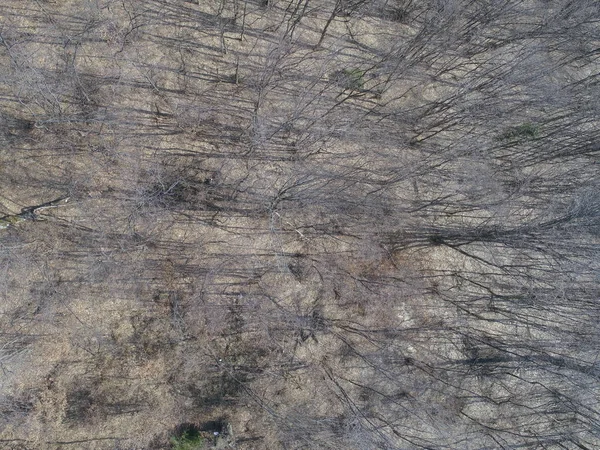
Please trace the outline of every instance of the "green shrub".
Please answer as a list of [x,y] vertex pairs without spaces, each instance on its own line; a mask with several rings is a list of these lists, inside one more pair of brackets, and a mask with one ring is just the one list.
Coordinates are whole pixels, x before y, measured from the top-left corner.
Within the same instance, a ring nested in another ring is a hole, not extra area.
[[173,450],[197,450],[205,448],[205,440],[197,430],[192,429],[184,431],[179,437],[172,436],[170,440],[171,445]]
[[533,124],[529,123],[525,123],[509,129],[503,133],[497,138],[500,140],[522,140],[535,139],[538,135],[539,131],[537,126]]
[[349,90],[362,90],[364,87],[364,81],[365,71],[357,69],[343,69],[333,73],[332,76],[336,83],[343,88]]

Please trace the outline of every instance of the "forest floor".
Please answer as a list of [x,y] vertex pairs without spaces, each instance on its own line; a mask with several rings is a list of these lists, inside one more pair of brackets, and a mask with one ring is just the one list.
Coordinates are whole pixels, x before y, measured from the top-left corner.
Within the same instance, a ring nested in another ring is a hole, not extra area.
[[[600,209],[598,199],[598,5],[584,1],[451,2],[369,1],[132,0],[6,0],[0,8],[0,232],[0,449],[370,449],[597,448],[600,444],[598,245]],[[27,218],[22,209],[61,199]]]

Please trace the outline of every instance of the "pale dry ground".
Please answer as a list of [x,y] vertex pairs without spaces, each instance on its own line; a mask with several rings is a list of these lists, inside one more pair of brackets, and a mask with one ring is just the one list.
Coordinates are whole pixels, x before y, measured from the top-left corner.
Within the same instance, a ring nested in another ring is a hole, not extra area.
[[[371,141],[371,130],[357,129],[363,112],[327,112],[336,100],[313,92],[336,90],[332,74],[342,67],[369,69],[367,46],[384,53],[394,46],[390,36],[413,36],[411,26],[367,17],[333,21],[325,44],[327,59],[307,44],[316,42],[327,15],[305,18],[295,37],[302,45],[289,49],[273,30],[281,23],[283,10],[252,8],[248,13],[244,40],[229,30],[224,37],[203,22],[217,13],[211,2],[117,2],[13,2],[2,8],[3,39],[13,34],[23,40],[1,59],[4,66],[19,65],[1,88],[8,97],[18,85],[23,102],[6,107],[5,113],[38,120],[16,152],[2,148],[3,206],[11,211],[70,192],[70,204],[48,212],[48,221],[24,223],[3,233],[2,330],[20,337],[5,347],[0,395],[22,399],[24,411],[7,412],[0,437],[11,448],[164,448],[175,427],[184,422],[204,423],[224,417],[232,424],[240,449],[281,449],[282,434],[296,429],[298,448],[327,448],[328,436],[312,444],[312,431],[302,417],[341,417],[347,408],[336,385],[340,379],[369,380],[372,369],[347,349],[352,338],[370,355],[381,349],[381,342],[343,333],[342,325],[395,330],[407,337],[394,350],[408,361],[420,361],[423,367],[464,359],[463,343],[454,335],[441,335],[443,327],[486,327],[481,333],[543,340],[552,334],[502,320],[502,312],[466,312],[431,293],[456,289],[451,277],[435,286],[413,283],[417,275],[483,268],[446,246],[389,254],[368,240],[373,234],[390,232],[370,211],[351,212],[360,218],[348,226],[329,210],[332,194],[322,194],[323,179],[340,171],[346,178],[339,187],[363,196],[363,187],[388,179],[387,167],[404,168],[385,196],[372,200],[394,206],[469,187],[471,197],[493,169],[484,157],[468,170],[460,160],[446,164],[448,176],[428,185],[418,171],[436,161],[437,155],[422,156],[418,147]],[[528,394],[521,384],[491,383],[485,387],[494,402],[470,402],[450,391],[424,388],[415,374],[406,378],[405,393],[414,411],[400,426],[441,442],[472,433],[472,422],[458,419],[459,413],[475,418],[498,417],[496,426],[512,420],[503,399]],[[381,99],[368,96],[346,102],[361,105],[381,104],[383,113],[444,97],[449,89],[440,81],[423,82],[414,67],[389,83]],[[93,106],[80,124],[81,111],[55,94],[56,86],[44,87],[42,71],[72,66],[68,87]],[[173,187],[181,179],[195,181],[190,197],[203,207],[181,211],[159,204],[152,189]],[[293,125],[325,138],[301,134],[296,151],[287,146],[294,137],[281,132],[269,141],[276,118],[300,118]],[[300,342],[297,330],[316,311],[336,325]],[[473,214],[473,222],[506,215],[506,205]],[[348,384],[344,392],[352,399],[370,400],[365,388]],[[369,278],[406,283],[399,287],[364,287]],[[475,376],[461,383],[461,389],[478,393],[482,385]],[[377,72],[365,85],[375,91],[387,81]],[[403,213],[393,213],[395,229],[409,228]],[[471,68],[465,65],[447,75],[449,84]],[[533,416],[516,426],[542,429]],[[359,44],[350,46],[342,37],[349,29]],[[385,431],[399,449],[408,443]],[[495,131],[473,139],[489,143]],[[259,375],[239,368],[266,367]],[[232,83],[240,55],[239,84]],[[458,63],[452,55],[437,64]],[[37,42],[27,41],[29,35],[45,36]],[[346,428],[350,441],[355,428]]]

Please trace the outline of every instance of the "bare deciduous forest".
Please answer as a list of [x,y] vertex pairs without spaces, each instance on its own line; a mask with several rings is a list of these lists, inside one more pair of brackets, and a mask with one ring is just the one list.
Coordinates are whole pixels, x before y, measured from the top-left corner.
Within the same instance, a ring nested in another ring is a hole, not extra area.
[[3,0],[0,11],[0,449],[357,449],[600,449],[600,2],[587,0]]

